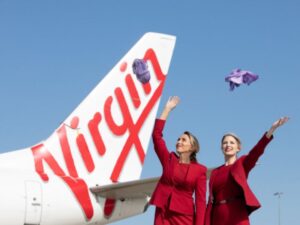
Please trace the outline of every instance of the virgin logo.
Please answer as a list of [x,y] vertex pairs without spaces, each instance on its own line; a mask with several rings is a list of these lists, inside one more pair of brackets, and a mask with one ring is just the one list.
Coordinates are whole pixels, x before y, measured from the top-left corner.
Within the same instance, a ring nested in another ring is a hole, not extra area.
[[[115,164],[111,173],[110,178],[112,182],[117,182],[124,166],[126,160],[131,150],[135,149],[142,166],[144,162],[145,153],[138,135],[141,128],[147,117],[156,103],[160,98],[165,80],[165,75],[163,74],[155,53],[153,49],[148,49],[144,56],[144,60],[152,64],[156,78],[160,82],[156,90],[152,90],[150,83],[145,84],[141,84],[146,95],[152,94],[149,101],[144,108],[136,122],[134,122],[124,95],[124,91],[119,87],[115,87],[113,95],[107,96],[106,100],[103,106],[103,112],[105,121],[112,133],[118,136],[123,136],[127,131],[129,135]],[[55,175],[59,177],[65,182],[72,192],[83,210],[88,221],[94,216],[94,210],[92,204],[88,187],[84,179],[79,176],[74,162],[66,130],[66,125],[62,125],[56,132],[58,137],[65,164],[67,171],[64,171],[49,150],[45,147],[43,143],[37,145],[31,148],[34,159],[36,173],[46,182],[50,179],[44,169],[45,162]],[[90,134],[98,153],[101,157],[105,157],[106,150],[105,140],[103,140],[99,126],[103,118],[100,112],[95,112],[93,118],[90,119],[87,125]],[[86,168],[91,174],[95,169],[95,164],[90,152],[89,147],[83,134],[79,134],[76,138],[76,144]],[[141,103],[138,91],[130,74],[125,75],[126,86],[133,104],[135,108],[139,108]],[[116,124],[113,118],[111,107],[113,101],[117,101],[121,110],[123,121],[121,125]],[[106,199],[104,210],[104,215],[108,217],[112,213],[114,206],[114,200],[110,199]],[[78,125],[80,118],[74,117],[71,122],[71,127],[75,129]],[[121,72],[125,71],[127,67],[126,61],[120,67]]]

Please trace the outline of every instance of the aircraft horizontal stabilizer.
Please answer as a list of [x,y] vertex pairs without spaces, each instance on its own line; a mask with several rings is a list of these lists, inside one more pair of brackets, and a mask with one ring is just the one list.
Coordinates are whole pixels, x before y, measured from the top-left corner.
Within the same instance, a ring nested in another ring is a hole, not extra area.
[[113,199],[118,200],[122,200],[130,198],[150,198],[154,190],[159,179],[159,177],[154,177],[156,178],[149,178],[141,180],[138,180],[113,184],[102,186],[98,186],[90,188],[91,192],[98,196],[105,198]]
[[[110,184],[108,185],[91,187],[90,190],[91,192],[100,197],[118,200],[122,200],[130,198],[140,198],[151,197],[152,194],[154,190],[159,179],[159,177],[155,177],[153,178],[149,178],[141,180],[137,180],[125,182]],[[207,169],[207,179],[209,179],[211,172],[214,168],[211,168]]]

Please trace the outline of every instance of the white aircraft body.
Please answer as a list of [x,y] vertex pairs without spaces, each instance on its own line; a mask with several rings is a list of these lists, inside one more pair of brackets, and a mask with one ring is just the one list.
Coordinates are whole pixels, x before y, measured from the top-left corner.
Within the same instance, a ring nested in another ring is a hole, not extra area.
[[[142,213],[147,209],[149,199],[156,184],[158,178],[139,180],[166,77],[175,45],[176,37],[168,35],[155,33],[146,33],[130,50],[79,105],[47,139],[28,148],[11,152],[0,154],[0,225],[62,225],[105,224]],[[135,59],[140,59],[147,63],[151,79],[146,83],[139,81],[133,71],[132,65]]]

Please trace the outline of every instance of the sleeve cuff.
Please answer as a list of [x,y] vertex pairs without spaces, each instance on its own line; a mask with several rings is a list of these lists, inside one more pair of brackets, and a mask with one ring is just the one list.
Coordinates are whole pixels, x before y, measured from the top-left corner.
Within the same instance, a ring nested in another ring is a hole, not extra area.
[[158,119],[156,119],[155,122],[155,128],[159,128],[161,131],[163,129],[166,122],[166,120]]
[[273,140],[274,136],[272,135],[269,139],[267,136],[267,132],[265,132],[262,139],[264,142],[268,143]]

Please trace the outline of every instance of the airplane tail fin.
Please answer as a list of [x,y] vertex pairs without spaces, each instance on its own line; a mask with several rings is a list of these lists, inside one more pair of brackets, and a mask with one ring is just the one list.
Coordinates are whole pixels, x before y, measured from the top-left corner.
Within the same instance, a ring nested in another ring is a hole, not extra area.
[[[156,33],[147,33],[140,39],[67,118],[48,139],[30,148],[34,161],[35,172],[43,182],[44,197],[48,191],[59,190],[67,186],[81,207],[87,220],[93,219],[94,207],[103,207],[105,218],[114,219],[110,216],[115,205],[115,200],[107,199],[100,204],[94,202],[89,187],[99,187],[113,183],[140,179],[141,172],[165,81],[168,71],[176,40],[174,36]],[[60,200],[48,199],[46,200],[57,206],[61,205]],[[145,199],[140,199],[141,204],[145,204]],[[72,203],[71,199],[63,204],[68,204]],[[71,204],[65,207],[72,207]]]
[[137,180],[140,176],[158,107],[174,48],[176,39],[174,36],[156,33],[146,33],[115,66],[67,118],[53,134],[45,141],[31,148],[34,157],[36,173],[45,181],[49,180],[53,175],[73,179],[82,179],[88,186],[105,185],[115,182]]

